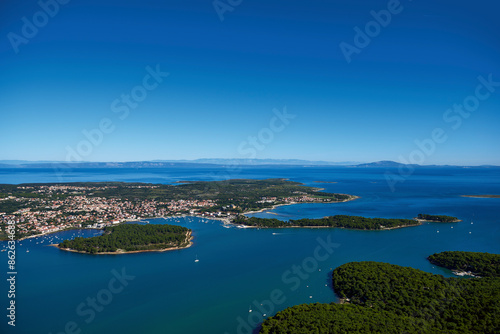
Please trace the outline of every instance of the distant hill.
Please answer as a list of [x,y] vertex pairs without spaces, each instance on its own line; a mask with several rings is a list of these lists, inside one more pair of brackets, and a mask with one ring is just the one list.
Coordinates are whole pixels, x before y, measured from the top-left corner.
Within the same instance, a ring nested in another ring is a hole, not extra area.
[[235,165],[248,166],[284,165],[293,166],[343,166],[356,164],[356,162],[341,162],[313,161],[294,159],[226,159],[206,158],[208,159],[184,160],[158,160],[148,161],[126,162],[60,162],[42,161],[38,162],[15,160],[17,161],[0,161],[0,168],[148,168],[183,167],[202,167]]
[[[230,159],[204,158],[206,159],[186,160],[162,160],[122,162],[74,162],[38,161],[6,160],[0,160],[0,168],[157,168],[180,167],[196,167],[233,166],[326,166],[342,166],[356,168],[370,168],[374,167],[385,168],[395,168],[403,166],[410,167],[424,167],[428,168],[437,167],[446,167],[469,168],[468,166],[436,165],[417,165],[415,164],[407,165],[393,161],[382,161],[367,163],[349,162],[314,161],[295,159]],[[474,166],[474,168],[498,168],[499,166],[484,165],[482,166]]]
[[[178,162],[203,163],[207,164],[228,165],[285,165],[308,166],[320,166],[339,165],[337,166],[355,165],[359,163],[350,161],[342,162],[320,161],[315,161],[296,159],[231,159],[209,158],[202,159],[190,160],[185,160],[175,161]],[[174,162],[167,160],[157,160],[160,162]]]
[[446,165],[426,165],[410,164],[406,164],[400,163],[393,161],[383,160],[385,161],[381,161],[369,163],[364,163],[355,165],[352,167],[357,167],[368,168],[372,167],[391,168],[403,167],[424,168],[441,168],[446,167],[467,168],[472,168],[470,167],[479,168],[499,168],[500,166],[489,165],[471,166]]
[[404,164],[393,161],[389,161],[386,160],[382,161],[381,161],[369,163],[359,164],[354,167],[394,167],[407,166],[418,167],[421,165],[411,164]]
[[155,168],[178,167],[204,167],[217,166],[214,164],[192,163],[180,162],[159,162],[146,161],[142,162],[77,162],[65,163],[67,162],[39,163],[22,164],[12,165],[4,165],[0,164],[0,168],[54,168],[58,169],[67,168],[71,168],[75,169],[82,168]]

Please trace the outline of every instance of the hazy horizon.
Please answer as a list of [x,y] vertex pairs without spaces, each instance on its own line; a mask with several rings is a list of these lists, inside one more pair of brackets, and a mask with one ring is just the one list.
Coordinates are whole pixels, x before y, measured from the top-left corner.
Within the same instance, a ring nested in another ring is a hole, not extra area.
[[[222,165],[226,164],[257,165],[295,166],[303,164],[314,166],[325,166],[335,167],[365,165],[374,165],[380,163],[393,163],[398,164],[399,162],[390,160],[368,161],[349,161],[345,162],[339,161],[328,161],[306,160],[290,158],[291,159],[260,159],[218,158],[200,158],[198,159],[182,159],[172,160],[166,159],[144,160],[112,161],[84,161],[72,162],[62,161],[40,160],[0,160],[0,164],[13,165],[48,164],[95,164],[99,163],[106,164],[148,163],[181,163],[204,164]],[[471,165],[449,164],[410,164],[425,167],[441,166],[460,167],[481,167],[483,166],[500,167],[500,165],[486,164]]]

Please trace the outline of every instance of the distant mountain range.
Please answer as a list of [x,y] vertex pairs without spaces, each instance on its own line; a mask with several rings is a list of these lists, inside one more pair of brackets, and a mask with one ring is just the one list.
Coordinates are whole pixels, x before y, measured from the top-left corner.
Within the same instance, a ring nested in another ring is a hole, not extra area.
[[408,164],[408,165],[392,161],[379,161],[377,162],[367,163],[357,164],[356,167],[393,167],[408,166],[417,167],[421,165],[419,165],[411,164],[413,165]]
[[158,160],[148,161],[126,162],[75,162],[53,161],[33,161],[11,160],[0,160],[0,168],[32,168],[63,167],[65,166],[73,168],[104,168],[108,167],[113,168],[148,168],[178,166],[199,166],[197,167],[221,165],[223,166],[236,165],[248,165],[252,166],[279,165],[310,166],[331,166],[335,165],[340,166],[355,165],[359,162],[341,162],[313,161],[293,159],[214,159],[178,160]]
[[[392,161],[381,161],[369,163],[362,163],[349,161],[345,162],[314,161],[293,159],[214,159],[178,160],[159,160],[147,161],[125,162],[75,162],[53,161],[34,161],[12,160],[0,160],[0,168],[155,168],[178,167],[198,167],[231,166],[324,166],[342,166],[356,168],[395,168],[403,166],[410,167],[459,167],[468,168],[464,166],[438,165],[407,165]],[[500,167],[498,166],[484,165],[475,167]]]
[[319,166],[342,165],[342,166],[349,165],[355,165],[360,163],[351,161],[341,162],[318,161],[314,161],[295,159],[230,159],[208,158],[204,159],[188,160],[154,160],[154,162],[174,162],[211,164],[220,165],[291,165],[300,166],[309,165]]

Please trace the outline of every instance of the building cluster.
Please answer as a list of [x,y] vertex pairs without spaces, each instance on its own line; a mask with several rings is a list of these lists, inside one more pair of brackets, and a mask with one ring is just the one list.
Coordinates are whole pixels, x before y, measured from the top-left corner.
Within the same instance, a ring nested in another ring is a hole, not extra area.
[[[8,222],[15,222],[17,234],[31,234],[48,233],[70,228],[83,228],[87,227],[100,228],[129,220],[139,220],[143,218],[163,217],[187,214],[195,216],[214,218],[230,218],[238,212],[238,207],[233,204],[223,206],[219,209],[212,208],[217,205],[216,200],[190,200],[186,199],[160,201],[153,199],[130,200],[112,197],[104,197],[96,195],[97,191],[112,190],[118,186],[110,184],[100,184],[95,186],[71,185],[23,185],[17,187],[17,192],[5,194],[1,201],[8,201],[14,209],[10,209],[9,214],[0,212],[0,225],[5,227]],[[257,203],[278,204],[284,203],[329,202],[332,199],[322,199],[300,192],[295,192],[293,196],[284,198],[274,197],[262,197]],[[157,188],[159,185],[128,185],[129,188]]]
[[282,200],[288,203],[294,202],[295,203],[300,203],[319,202],[331,202],[331,199],[329,198],[324,198],[322,199],[317,197],[313,197],[309,195],[302,195],[304,196],[288,197],[287,197]]
[[[100,228],[128,220],[136,220],[151,217],[162,217],[174,215],[189,214],[205,215],[205,209],[216,205],[215,201],[209,200],[172,200],[163,202],[150,199],[133,201],[121,199],[92,196],[94,191],[108,188],[117,188],[113,186],[85,187],[60,185],[62,186],[22,186],[18,188],[31,193],[48,195],[30,198],[11,195],[1,199],[18,202],[23,208],[9,214],[0,212],[0,224],[6,224],[13,221],[19,234],[48,233],[73,227],[77,228],[88,227]],[[158,187],[156,186],[136,186],[140,187]],[[57,196],[65,193],[69,196]]]
[[329,202],[333,201],[329,198],[323,198],[313,197],[309,195],[302,195],[300,196],[295,196],[282,198],[272,197],[263,197],[256,203],[274,203],[278,202],[293,203],[301,203],[322,202]]

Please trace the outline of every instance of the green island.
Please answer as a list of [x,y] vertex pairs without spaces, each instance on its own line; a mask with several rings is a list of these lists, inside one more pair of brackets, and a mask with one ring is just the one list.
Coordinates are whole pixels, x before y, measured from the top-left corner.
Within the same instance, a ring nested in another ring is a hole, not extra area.
[[500,195],[490,195],[486,194],[484,195],[462,195],[462,197],[477,198],[500,198]]
[[131,253],[149,251],[161,251],[185,248],[191,246],[191,230],[184,227],[172,225],[151,225],[129,224],[124,224],[118,226],[104,227],[104,235],[88,238],[84,238],[78,237],[72,240],[65,240],[58,245],[61,250],[72,251],[93,254],[116,254]]
[[457,217],[442,215],[419,214],[418,213],[417,219],[422,221],[433,222],[442,222],[447,223],[458,222],[462,221],[457,218]]
[[428,260],[432,263],[451,270],[457,275],[463,276],[464,275],[486,277],[495,277],[500,278],[500,255],[487,253],[475,252],[451,251],[447,251],[434,254],[428,257]]
[[[35,235],[50,233],[72,228],[102,228],[111,224],[150,218],[180,216],[185,215],[221,219],[229,223],[238,215],[296,203],[333,203],[354,200],[357,196],[323,192],[321,188],[309,187],[297,182],[281,179],[250,180],[246,178],[222,181],[185,181],[174,184],[166,184],[106,182],[60,183],[44,184],[40,183],[13,185],[0,183],[0,241],[13,236],[8,232],[15,230],[15,240]],[[7,229],[14,224],[16,229]]]
[[316,219],[307,219],[307,218],[295,220],[283,221],[273,218],[266,218],[248,217],[240,215],[234,219],[234,223],[247,226],[266,228],[281,228],[304,227],[327,227],[331,228],[335,227],[340,228],[358,229],[365,230],[374,230],[389,229],[412,226],[421,225],[419,221],[412,219],[399,219],[377,218],[368,218],[359,216],[339,215],[332,216]]
[[[448,278],[408,267],[376,262],[351,262],[343,265],[335,269],[332,274],[333,289],[341,299],[341,303],[322,304],[318,303],[293,306],[282,311],[264,321],[260,330],[260,334],[283,333],[437,333],[500,333],[500,278],[495,277],[475,278]],[[481,263],[483,259],[479,256],[470,258],[469,264],[473,265],[477,262]]]

